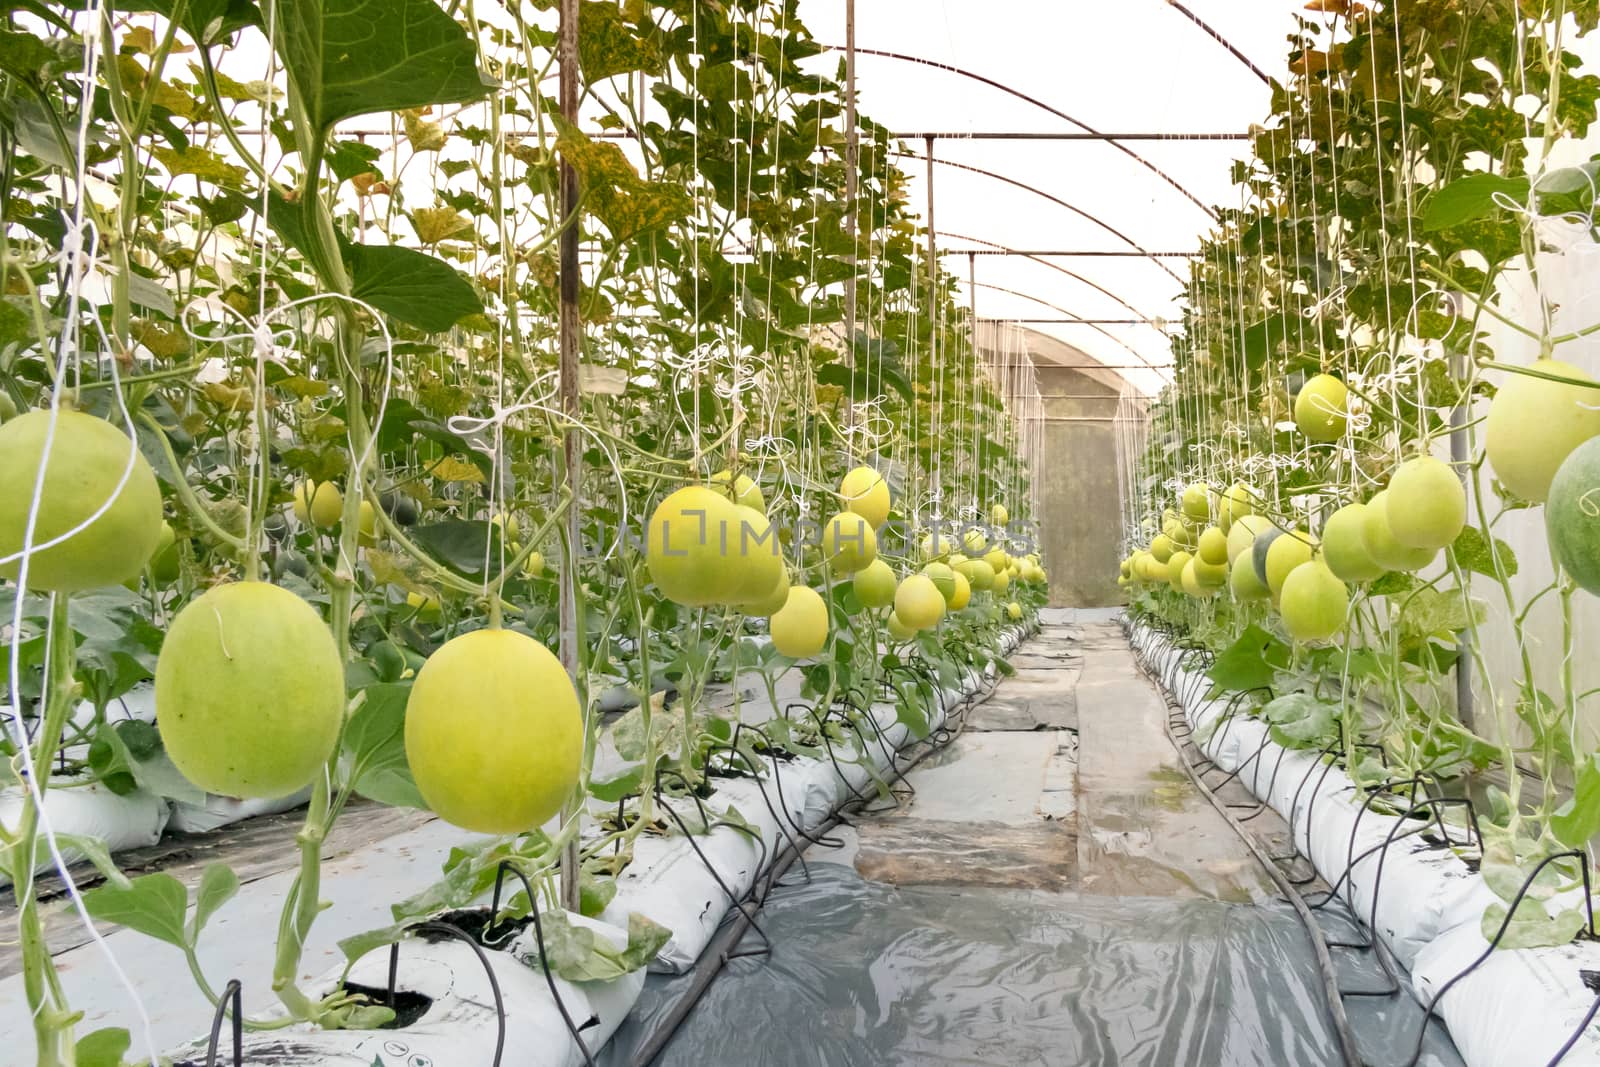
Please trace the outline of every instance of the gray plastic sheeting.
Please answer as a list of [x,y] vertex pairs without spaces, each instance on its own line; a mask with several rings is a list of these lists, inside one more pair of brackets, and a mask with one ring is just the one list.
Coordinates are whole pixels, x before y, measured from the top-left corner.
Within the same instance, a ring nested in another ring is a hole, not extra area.
[[[773,956],[731,961],[656,1062],[663,1067],[862,1067],[866,1065],[1248,1065],[1294,1067],[1338,1062],[1307,938],[1288,906],[1241,906],[1197,899],[1111,898],[1012,891],[899,887],[863,880],[851,867],[814,862],[809,886],[794,867],[759,919],[775,945]],[[601,1060],[606,1067],[621,1067],[681,995],[689,977],[651,977],[642,999]],[[1416,1014],[1403,1026],[1404,1052],[1393,1034],[1381,1036],[1368,1062],[1399,1064],[1409,1055]],[[1422,1064],[1447,1065],[1458,1060],[1429,1053]]]

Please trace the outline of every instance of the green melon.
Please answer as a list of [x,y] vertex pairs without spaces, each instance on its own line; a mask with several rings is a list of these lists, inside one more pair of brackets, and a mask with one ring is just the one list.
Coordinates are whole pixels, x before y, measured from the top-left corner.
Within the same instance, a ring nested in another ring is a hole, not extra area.
[[1428,565],[1437,554],[1438,549],[1414,548],[1400,544],[1394,537],[1388,522],[1388,490],[1382,490],[1370,500],[1363,516],[1362,540],[1369,557],[1378,565],[1389,571],[1414,572]]
[[1420,456],[1402,463],[1392,477],[1388,488],[1387,517],[1390,530],[1397,542],[1411,548],[1438,550],[1451,545],[1465,525],[1467,502],[1465,489],[1456,472],[1447,464],[1431,456]]
[[[70,592],[119,584],[140,574],[162,537],[163,520],[160,492],[152,469],[126,434],[106,420],[70,409],[58,410],[32,540],[36,547],[29,561],[28,586],[39,591]],[[34,410],[0,425],[0,558],[20,557],[0,565],[0,578],[17,579],[30,509],[52,419],[50,410]],[[37,548],[75,531],[49,548]]]
[[1325,563],[1335,576],[1346,582],[1364,582],[1379,578],[1386,569],[1376,562],[1367,551],[1364,536],[1365,518],[1369,505],[1357,502],[1346,505],[1335,512],[1325,524],[1322,536],[1322,552]]
[[1584,590],[1600,596],[1600,438],[1593,438],[1574,449],[1558,469],[1550,486],[1546,507],[1546,525],[1553,556],[1567,574]]
[[1283,535],[1284,531],[1274,526],[1263,531],[1254,538],[1251,549],[1251,559],[1258,579],[1264,586],[1268,584],[1267,579],[1267,562],[1268,554],[1273,543]]

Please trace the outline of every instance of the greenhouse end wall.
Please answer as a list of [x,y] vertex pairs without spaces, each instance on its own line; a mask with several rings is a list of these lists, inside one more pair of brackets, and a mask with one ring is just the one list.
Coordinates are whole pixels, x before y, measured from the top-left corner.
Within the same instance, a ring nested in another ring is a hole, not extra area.
[[1044,557],[1052,575],[1050,607],[1105,607],[1126,602],[1115,581],[1121,551],[1115,525],[1106,521],[1110,509],[1115,509],[1119,491],[1115,422],[1121,391],[1080,371],[1038,363],[1040,393],[1044,403],[1045,441],[1043,461],[1036,476],[1040,479]]

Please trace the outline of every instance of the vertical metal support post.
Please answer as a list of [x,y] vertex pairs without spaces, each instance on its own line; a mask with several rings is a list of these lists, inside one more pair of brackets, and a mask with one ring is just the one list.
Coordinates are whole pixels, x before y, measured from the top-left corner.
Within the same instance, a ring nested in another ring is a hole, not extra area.
[[[579,197],[577,174],[564,157],[559,167],[560,215],[568,223],[559,241],[559,404],[568,422],[563,429],[563,477],[570,497],[565,526],[565,550],[559,591],[560,659],[577,687],[580,658],[576,598],[581,490],[581,447],[573,421],[579,417],[580,322],[579,317],[579,223],[572,219]],[[568,122],[576,124],[578,117],[578,0],[561,0],[558,50],[561,113]],[[563,907],[576,913],[580,906],[579,850],[575,840],[564,848],[560,858],[560,894]],[[588,734],[588,700],[584,698],[585,738]],[[578,801],[569,800],[567,816]]]
[[[1464,632],[1458,639],[1458,657],[1454,668],[1457,709],[1458,718],[1467,729],[1475,731],[1475,711],[1472,684],[1472,660],[1468,633]],[[1463,483],[1468,482],[1468,466],[1470,462],[1469,442],[1466,427],[1469,417],[1470,398],[1464,396],[1460,402],[1452,408],[1450,441],[1452,460]],[[1464,385],[1470,379],[1467,353],[1449,353],[1453,378]]]
[[852,366],[857,314],[857,206],[859,151],[855,70],[856,60],[855,37],[855,0],[846,0],[846,197],[847,201],[846,228],[850,249],[849,256],[850,272],[846,279],[845,300],[845,324],[847,353],[851,355]]

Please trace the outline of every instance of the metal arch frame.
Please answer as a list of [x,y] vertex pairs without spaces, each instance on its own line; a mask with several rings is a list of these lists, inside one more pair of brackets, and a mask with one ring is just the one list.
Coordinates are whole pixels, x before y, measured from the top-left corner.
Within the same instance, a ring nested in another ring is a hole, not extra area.
[[[887,50],[861,48],[857,46],[852,49],[858,55],[868,55],[921,65],[959,75],[1003,92],[1051,114],[1091,134],[1100,135],[1100,131],[1050,104],[1001,82],[951,64]],[[1172,176],[1121,142],[1107,141],[1159,177],[1214,220],[1218,218],[1216,211],[1198,198]],[[824,45],[828,49],[838,51],[840,46]]]
[[[1002,293],[1032,302],[1058,312],[1076,322],[1083,323],[1121,347],[1141,361],[1142,366],[1134,369],[1147,369],[1158,373],[1165,368],[1153,364],[1141,353],[1116,336],[1099,325],[1075,315],[1069,310],[1047,300],[1016,290],[990,283],[971,280],[970,283],[975,287]],[[1011,321],[999,316],[986,321]]]
[[[1008,255],[1024,258],[1057,271],[1096,290],[1125,308],[1134,315],[1149,318],[1147,314],[1107,288],[1077,273],[1030,252],[1013,249],[999,243],[947,231],[936,231],[938,237],[979,244]],[[984,253],[969,249],[947,250],[942,254],[949,255],[975,255]]]
[[1183,279],[1132,238],[1098,217],[1052,194],[1014,178],[973,165],[913,152],[903,149],[890,149],[890,154],[902,158],[925,160],[941,165],[975,173],[987,178],[1009,184],[1038,196],[1072,212],[1100,227],[1137,251],[1144,258],[1167,274],[1181,286],[1185,284]]
[[1273,84],[1272,78],[1268,75],[1226,37],[1203,20],[1178,0],[1166,0],[1167,5],[1177,11],[1230,53],[1236,59],[1253,73],[1265,84],[1269,86]]

